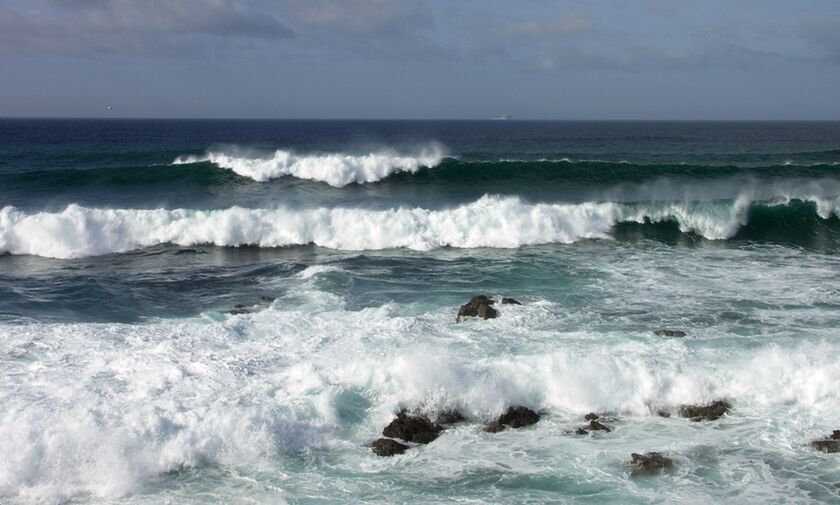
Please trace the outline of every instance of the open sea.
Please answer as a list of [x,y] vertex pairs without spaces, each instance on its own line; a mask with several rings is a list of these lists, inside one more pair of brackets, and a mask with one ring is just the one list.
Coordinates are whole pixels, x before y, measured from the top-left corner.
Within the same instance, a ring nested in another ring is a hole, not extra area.
[[[183,504],[461,503],[465,504],[840,503],[840,455],[816,451],[808,444],[840,427],[840,122],[691,122],[40,120],[0,120],[0,503]],[[447,427],[436,440],[389,458],[375,455],[370,445],[401,408],[429,416],[457,409],[467,421]],[[459,307],[477,294],[516,298],[522,305],[495,305],[499,318],[455,323]],[[542,416],[533,426],[490,434],[482,429],[510,406],[526,406]],[[635,476],[628,464],[631,454],[654,451],[673,458],[673,467],[655,476]],[[682,405],[727,400],[732,409],[718,420],[694,422],[677,414]],[[612,430],[574,434],[588,412],[597,412]],[[684,330],[685,337],[658,336],[660,329]]]

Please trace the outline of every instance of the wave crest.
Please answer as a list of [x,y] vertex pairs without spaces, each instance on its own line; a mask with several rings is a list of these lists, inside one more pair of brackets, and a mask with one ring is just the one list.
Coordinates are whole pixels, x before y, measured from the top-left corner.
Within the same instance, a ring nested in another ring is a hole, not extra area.
[[414,173],[424,167],[435,167],[444,157],[444,149],[439,144],[429,144],[413,154],[401,154],[391,151],[373,152],[361,155],[333,153],[300,155],[288,150],[276,150],[270,158],[262,157],[252,157],[211,151],[202,156],[181,156],[172,161],[175,165],[208,162],[259,182],[264,182],[280,177],[287,176],[324,182],[335,187],[341,187],[353,183],[366,183],[379,181],[394,173],[403,172]]
[[[382,210],[351,208],[294,209],[290,208],[252,209],[237,207],[217,210],[161,209],[99,209],[70,205],[62,212],[28,214],[11,206],[0,209],[0,252],[60,258],[73,258],[122,252],[167,243],[184,246],[199,245],[281,247],[312,244],[339,250],[375,250],[399,248],[426,250],[442,247],[473,248],[513,248],[526,245],[575,242],[582,239],[609,238],[614,226],[623,223],[651,223],[676,222],[681,231],[717,240],[731,238],[748,222],[751,210],[789,205],[790,199],[755,203],[745,197],[730,201],[629,204],[588,202],[575,204],[528,204],[518,198],[485,195],[477,201],[449,209],[397,208]],[[813,204],[813,218],[828,219],[840,215],[840,199],[800,198]]]

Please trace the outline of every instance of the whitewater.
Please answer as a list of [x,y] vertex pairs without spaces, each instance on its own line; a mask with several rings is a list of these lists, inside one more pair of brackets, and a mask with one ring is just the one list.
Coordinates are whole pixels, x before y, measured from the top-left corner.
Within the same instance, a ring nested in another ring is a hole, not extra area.
[[[672,503],[836,503],[840,498],[839,455],[812,446],[840,429],[840,339],[840,123],[714,123],[498,121],[153,121],[0,120],[0,490],[0,504],[47,505],[440,503],[627,504]],[[403,409],[417,416],[462,415],[427,444],[407,440],[404,454],[378,456],[372,445]],[[537,424],[491,432],[484,431],[512,406],[532,410]],[[650,451],[670,458],[673,466],[653,475],[637,475],[630,455]],[[682,407],[718,401],[731,406],[719,419],[694,421],[681,415]],[[479,294],[491,297],[494,318],[460,317],[461,307]],[[592,429],[589,413],[611,431]]]

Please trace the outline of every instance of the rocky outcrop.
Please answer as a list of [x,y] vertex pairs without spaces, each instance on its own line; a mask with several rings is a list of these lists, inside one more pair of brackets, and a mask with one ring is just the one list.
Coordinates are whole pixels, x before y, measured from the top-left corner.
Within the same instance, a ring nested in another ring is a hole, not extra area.
[[385,437],[396,438],[411,442],[422,444],[426,444],[436,439],[443,429],[440,425],[432,422],[427,418],[423,416],[413,416],[408,414],[404,409],[397,416],[390,424],[385,427],[382,433]]
[[507,428],[519,428],[532,425],[538,422],[540,418],[539,414],[523,406],[517,406],[515,407],[509,407],[507,411],[496,420],[486,425],[484,431],[492,433],[500,432]]
[[380,438],[372,443],[372,449],[375,454],[386,457],[401,454],[408,450],[409,446],[388,438]]
[[442,425],[447,425],[460,423],[466,421],[466,418],[457,410],[445,410],[440,412],[435,419],[435,423]]
[[834,430],[832,434],[822,439],[812,440],[809,445],[813,448],[826,453],[835,453],[840,452],[840,430]]
[[650,475],[659,473],[673,466],[673,460],[657,452],[650,452],[644,454],[632,453],[629,465],[631,469],[631,473],[635,475]]
[[479,295],[472,298],[468,303],[461,306],[455,321],[460,322],[462,318],[471,317],[480,317],[484,319],[496,318],[499,312],[490,306],[495,304],[495,300],[493,300],[484,295]]
[[591,419],[589,423],[586,425],[579,427],[576,431],[577,434],[586,434],[590,431],[600,431],[611,432],[612,430],[611,428],[605,425],[594,419]]
[[654,335],[665,337],[684,337],[688,334],[682,330],[666,329],[660,329],[654,331]]
[[506,305],[504,304],[521,305],[523,304],[513,298],[503,297],[501,300],[501,304]]
[[705,405],[684,405],[679,408],[678,412],[681,417],[689,418],[693,421],[712,421],[717,419],[726,414],[731,408],[731,404],[725,400],[718,400]]

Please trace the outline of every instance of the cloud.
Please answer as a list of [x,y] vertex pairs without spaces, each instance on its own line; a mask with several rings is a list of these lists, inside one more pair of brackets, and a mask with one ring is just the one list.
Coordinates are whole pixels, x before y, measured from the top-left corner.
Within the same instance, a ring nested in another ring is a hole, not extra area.
[[170,51],[180,53],[196,45],[194,38],[254,40],[275,40],[292,38],[295,34],[291,27],[270,14],[245,8],[229,0],[182,0],[178,1],[154,0],[141,1],[125,0],[42,0],[34,4],[40,9],[20,10],[0,7],[0,52],[40,52],[83,55],[105,53],[158,54]]

